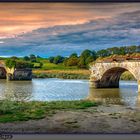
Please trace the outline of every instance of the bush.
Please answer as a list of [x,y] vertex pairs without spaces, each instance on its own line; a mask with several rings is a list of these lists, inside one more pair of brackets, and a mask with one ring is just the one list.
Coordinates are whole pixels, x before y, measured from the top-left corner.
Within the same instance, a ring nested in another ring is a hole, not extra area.
[[16,60],[16,64],[15,68],[32,68],[33,66],[34,65],[30,62],[27,62],[22,60],[18,60],[17,62]]
[[6,67],[11,68],[9,69],[14,68],[15,68],[16,64],[16,61],[12,59],[7,59],[5,63],[6,65]]
[[76,57],[69,57],[71,58],[67,59],[66,65],[69,66],[77,66],[79,61],[80,60]]

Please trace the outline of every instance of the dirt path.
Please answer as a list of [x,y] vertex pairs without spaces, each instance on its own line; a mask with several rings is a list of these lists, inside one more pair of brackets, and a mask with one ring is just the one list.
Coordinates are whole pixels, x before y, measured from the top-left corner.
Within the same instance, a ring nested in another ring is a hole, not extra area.
[[58,111],[52,116],[50,116],[40,120],[33,120],[21,122],[7,123],[0,123],[0,131],[3,132],[25,133],[140,133],[140,109],[134,108],[136,109],[133,109],[126,107],[118,105],[101,105],[103,106],[88,108],[88,109],[73,111]]

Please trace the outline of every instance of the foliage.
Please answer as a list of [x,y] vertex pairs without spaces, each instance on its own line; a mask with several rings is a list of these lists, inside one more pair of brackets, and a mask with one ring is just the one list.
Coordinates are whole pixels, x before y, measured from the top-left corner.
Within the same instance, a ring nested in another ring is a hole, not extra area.
[[36,56],[34,54],[30,54],[30,61],[32,62],[36,62]]
[[30,61],[30,58],[27,56],[26,55],[23,59],[26,61]]
[[77,53],[72,53],[69,58],[75,57],[78,58],[78,57]]
[[132,74],[128,71],[127,71],[123,73],[120,78],[122,80],[134,80],[132,81],[136,80]]
[[21,60],[20,60],[16,61],[15,69],[16,68],[32,68],[33,66],[34,65],[30,62],[28,62]]
[[6,65],[6,67],[11,68],[9,69],[14,68],[15,68],[16,64],[16,61],[12,59],[7,59],[5,63]]
[[95,51],[85,50],[81,53],[79,60],[78,67],[83,68],[88,68],[89,63],[95,60],[97,56],[96,57],[96,52]]
[[55,57],[53,61],[54,64],[58,64],[63,62],[64,61],[64,57],[61,56],[59,55]]
[[[45,70],[52,69],[87,69],[89,68],[89,64],[94,62],[96,60],[100,60],[98,61],[113,59],[111,60],[118,58],[125,58],[129,57],[127,56],[140,58],[140,46],[135,46],[133,45],[131,46],[115,47],[99,50],[98,51],[90,50],[87,49],[82,51],[79,57],[77,53],[72,53],[69,57],[65,57],[58,55],[59,56],[54,56],[47,58],[41,58],[40,56],[36,56],[33,54],[29,55],[31,56],[26,56],[22,58],[18,58],[15,56],[14,56],[10,58],[5,58],[6,64],[9,68],[15,67],[16,63],[16,61],[21,61],[19,60],[27,61],[30,63],[34,64],[33,68],[40,68]],[[23,67],[23,64],[25,67],[28,65],[24,64],[23,63],[21,67]],[[3,60],[2,57],[1,60]]]
[[54,57],[49,57],[48,59],[50,63],[53,63],[54,61]]
[[8,58],[10,59],[7,59],[5,63],[7,65],[5,66],[11,69],[12,68],[32,68],[33,66],[31,62],[27,62],[23,60],[20,60],[16,59],[16,60],[12,58]]
[[140,46],[137,46],[133,45],[131,46],[127,46],[119,47],[115,47],[104,49],[97,51],[97,56],[100,57],[104,57],[109,56],[115,54],[119,55],[123,55],[135,53],[140,53]]
[[85,59],[82,57],[80,57],[78,65],[79,68],[86,68]]
[[68,66],[77,66],[79,61],[78,57],[72,56],[70,58],[65,61],[65,65]]

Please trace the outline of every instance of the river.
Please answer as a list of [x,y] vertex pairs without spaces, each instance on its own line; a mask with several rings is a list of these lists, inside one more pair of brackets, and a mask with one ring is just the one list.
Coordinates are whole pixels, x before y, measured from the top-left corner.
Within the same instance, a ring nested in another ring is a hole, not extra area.
[[133,107],[139,105],[139,98],[137,90],[137,85],[136,81],[120,81],[120,88],[118,89],[97,89],[89,88],[89,84],[88,80],[67,80],[63,79],[47,78],[45,79],[34,79],[31,81],[12,81],[0,80],[0,97],[1,99],[6,98],[10,98],[16,100],[24,100],[45,101],[53,101],[60,100],[58,101],[65,100],[77,100],[84,99],[97,100],[103,102],[115,104],[122,104]]

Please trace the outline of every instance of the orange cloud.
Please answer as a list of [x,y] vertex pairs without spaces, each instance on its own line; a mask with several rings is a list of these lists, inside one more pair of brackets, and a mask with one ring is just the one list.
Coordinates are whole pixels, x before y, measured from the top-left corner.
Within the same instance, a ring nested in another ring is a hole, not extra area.
[[90,20],[96,20],[102,18],[108,18],[125,11],[130,11],[134,10],[139,9],[139,5],[137,4],[130,4],[132,5],[126,4],[119,5],[107,4],[109,5],[103,4],[86,4],[58,3],[1,3],[0,6],[0,38],[9,37],[15,35],[20,34],[24,32],[28,32],[35,29],[43,27],[49,27],[57,25],[81,24]]

